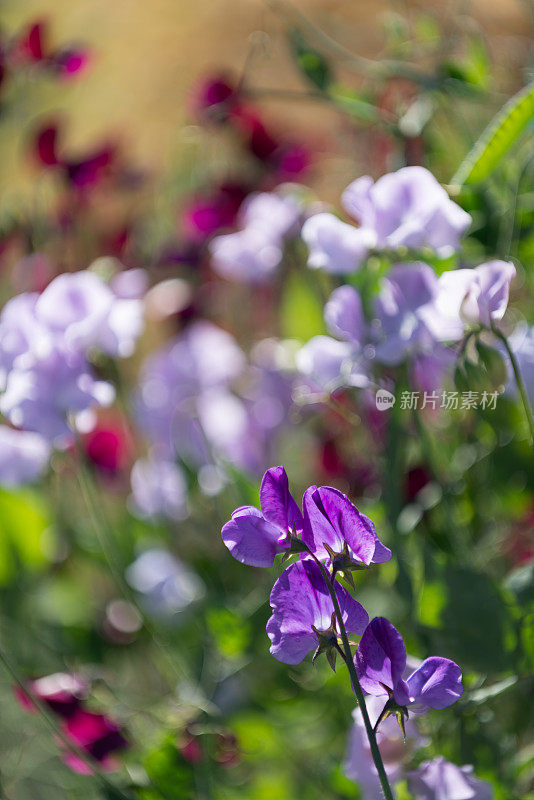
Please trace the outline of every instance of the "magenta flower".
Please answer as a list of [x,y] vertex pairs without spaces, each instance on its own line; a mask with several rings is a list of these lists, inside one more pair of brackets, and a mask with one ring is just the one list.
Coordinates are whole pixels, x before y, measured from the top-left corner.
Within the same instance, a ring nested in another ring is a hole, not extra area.
[[13,59],[32,64],[37,64],[56,72],[63,78],[70,78],[80,73],[88,62],[88,53],[85,49],[70,47],[64,49],[54,50],[50,47],[47,41],[47,25],[43,20],[31,24],[17,43]]
[[475,777],[472,766],[458,767],[440,756],[430,761],[423,762],[418,769],[408,774],[408,785],[411,793],[416,800],[492,800],[494,793],[490,784]]
[[419,667],[408,676],[406,681],[403,677],[406,667],[406,650],[402,637],[391,623],[383,617],[377,617],[370,623],[362,637],[355,656],[355,664],[362,689],[370,695],[388,697],[398,706],[406,707],[417,704],[422,711],[428,708],[443,709],[458,701],[463,691],[461,670],[453,661],[440,657],[431,657],[424,660]]
[[[117,724],[104,715],[78,709],[75,714],[65,719],[62,728],[65,737],[99,763],[100,767],[108,772],[117,768],[117,762],[113,759],[112,754],[126,748],[128,743]],[[91,774],[91,769],[76,753],[66,752],[63,757],[64,762],[74,771],[83,774]]]
[[245,187],[238,184],[227,183],[216,187],[208,193],[200,194],[192,198],[184,210],[182,217],[186,233],[194,242],[203,242],[222,229],[228,229],[234,226],[240,206],[245,198],[247,191]]
[[340,569],[388,561],[391,557],[391,551],[381,543],[377,536],[372,521],[355,507],[348,497],[335,488],[310,486],[304,494],[303,501],[304,523],[303,540],[319,559],[332,558],[334,569]]
[[290,533],[302,531],[303,522],[301,513],[289,490],[287,474],[282,466],[268,469],[263,477],[260,489],[260,500],[261,510],[252,506],[244,506],[234,511],[230,520],[222,529],[222,539],[235,559],[245,564],[260,567],[268,567],[272,565],[277,554],[288,549],[291,543]]
[[59,128],[57,124],[53,123],[45,125],[38,130],[34,139],[34,147],[35,155],[40,163],[48,167],[53,166],[62,172],[65,179],[68,184],[81,192],[98,184],[108,175],[116,159],[116,148],[108,144],[96,148],[80,158],[68,158],[58,151]]
[[[40,678],[28,681],[26,685],[32,695],[50,708],[57,715],[66,719],[76,713],[82,701],[89,694],[89,685],[77,675],[70,673],[55,673]],[[19,687],[15,687],[15,695],[21,706],[26,710],[32,712],[36,710],[35,706],[31,697]]]
[[[338,632],[334,618],[334,607],[324,578],[317,564],[309,558],[292,564],[283,572],[274,585],[271,593],[270,602],[273,613],[267,624],[267,632],[271,643],[270,652],[279,661],[290,664],[299,663],[312,650],[318,651],[337,644]],[[336,593],[346,631],[359,635],[364,630],[368,620],[367,611],[337,582],[334,587]]]

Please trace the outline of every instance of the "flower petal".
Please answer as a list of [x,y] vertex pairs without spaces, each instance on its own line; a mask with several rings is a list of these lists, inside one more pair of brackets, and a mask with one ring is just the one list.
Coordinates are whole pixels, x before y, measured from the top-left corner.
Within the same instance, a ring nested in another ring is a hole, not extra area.
[[277,542],[280,535],[279,529],[271,523],[265,520],[259,509],[251,506],[247,506],[238,509],[233,513],[231,519],[222,528],[222,537],[225,544],[234,558],[244,564],[259,567],[268,567],[272,566],[275,556],[284,548],[279,546]]
[[267,470],[263,477],[260,489],[260,498],[262,514],[266,520],[279,528],[282,532],[288,532],[291,527],[300,532],[303,526],[302,515],[289,490],[288,478],[283,465]]
[[383,617],[379,617],[372,620],[363,635],[355,655],[355,665],[362,688],[367,693],[376,696],[387,694],[386,686],[393,691],[396,701],[402,705],[409,701],[406,682],[401,678],[406,664],[406,650],[402,637],[391,623]]
[[451,705],[459,699],[463,693],[462,678],[462,673],[457,664],[448,659],[436,656],[427,658],[421,665],[407,680],[411,702],[423,704],[434,709],[443,709]]

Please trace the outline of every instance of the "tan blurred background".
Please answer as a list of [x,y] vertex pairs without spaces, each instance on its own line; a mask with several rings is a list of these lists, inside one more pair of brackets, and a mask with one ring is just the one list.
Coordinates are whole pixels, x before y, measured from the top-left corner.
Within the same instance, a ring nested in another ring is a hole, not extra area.
[[[29,190],[35,175],[26,156],[21,132],[30,120],[52,111],[63,111],[69,116],[66,145],[74,151],[112,134],[120,137],[133,160],[152,170],[167,170],[179,156],[186,133],[188,93],[197,76],[227,68],[240,72],[248,58],[247,74],[253,86],[303,88],[286,45],[284,15],[267,0],[65,0],[9,0],[3,4],[3,28],[9,32],[37,18],[49,21],[52,43],[57,46],[73,42],[86,43],[93,53],[90,68],[78,79],[66,85],[50,80],[31,88],[4,122],[0,138],[0,178],[4,194]],[[294,6],[341,43],[362,55],[378,57],[383,45],[383,25],[385,14],[420,13],[437,14],[443,20],[473,17],[467,24],[479,24],[489,39],[497,63],[501,52],[507,54],[500,65],[505,74],[513,72],[515,57],[519,65],[529,47],[534,18],[529,0],[475,0],[468,2],[397,3],[384,0],[295,0]],[[320,141],[322,137],[336,135],[337,117],[325,109],[303,103],[270,101],[264,105],[268,116],[283,130],[302,131]]]

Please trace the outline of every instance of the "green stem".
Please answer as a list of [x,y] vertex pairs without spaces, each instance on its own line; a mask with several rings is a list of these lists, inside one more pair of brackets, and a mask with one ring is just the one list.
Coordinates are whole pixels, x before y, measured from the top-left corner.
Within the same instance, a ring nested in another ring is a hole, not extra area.
[[[185,663],[175,652],[171,655],[167,643],[163,641],[145,611],[140,605],[135,595],[123,577],[123,569],[111,527],[95,495],[92,477],[89,473],[83,449],[78,437],[76,437],[76,446],[79,463],[79,467],[76,471],[78,480],[83,498],[92,521],[93,526],[100,548],[108,566],[112,577],[117,587],[127,601],[136,608],[142,618],[144,627],[154,644],[164,656],[175,677],[186,683],[192,683],[191,677]],[[156,669],[162,674],[162,670],[155,665]]]
[[516,357],[504,333],[497,328],[492,326],[491,330],[496,337],[502,342],[510,359],[516,383],[524,409],[530,433],[530,444],[534,445],[534,416],[531,408],[526,389]]
[[89,769],[92,776],[99,780],[106,791],[112,791],[114,797],[124,800],[132,800],[132,795],[124,793],[118,786],[107,778],[98,768],[95,763],[87,754],[87,753],[67,738],[47,709],[43,703],[31,690],[19,676],[17,671],[3,651],[0,648],[0,662],[9,676],[31,701],[41,716],[54,735],[61,740],[62,744],[72,753],[82,760]]
[[364,696],[355,667],[348,637],[334,585],[328,572],[322,563],[303,542],[302,543],[319,568],[327,586],[333,605],[340,632],[343,648],[342,655],[348,670],[355,695],[360,708],[369,743],[374,764],[376,768],[385,800],[394,800],[394,796],[390,786],[376,738],[376,734],[371,723],[367,709]]

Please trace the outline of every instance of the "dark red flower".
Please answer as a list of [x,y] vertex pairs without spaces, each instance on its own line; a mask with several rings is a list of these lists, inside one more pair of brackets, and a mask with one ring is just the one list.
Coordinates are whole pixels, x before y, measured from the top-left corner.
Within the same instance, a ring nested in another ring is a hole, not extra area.
[[193,113],[205,121],[216,122],[226,121],[230,113],[238,102],[238,94],[227,78],[220,76],[204,78],[193,90],[191,102],[191,106]]
[[[62,726],[62,731],[65,737],[99,763],[100,767],[106,770],[112,770],[117,768],[117,762],[112,758],[113,754],[128,747],[128,743],[122,733],[120,726],[104,715],[94,713],[80,709],[72,716],[66,719]],[[76,753],[66,752],[62,758],[74,771],[83,774],[91,774],[90,768]]]
[[423,466],[416,466],[408,471],[405,482],[405,496],[406,502],[413,502],[421,490],[431,481],[431,477],[427,469]]
[[[69,673],[56,673],[26,682],[28,689],[34,697],[46,704],[54,713],[66,719],[74,714],[80,707],[81,701],[88,695],[89,685],[77,675]],[[24,709],[32,712],[36,710],[33,701],[30,696],[19,687],[15,687],[14,691],[18,701]]]
[[226,183],[214,188],[211,192],[199,195],[191,200],[184,210],[183,215],[183,222],[186,234],[196,240],[206,240],[221,229],[230,228],[235,224],[237,214],[242,203],[247,194],[247,189],[240,184]]
[[53,123],[45,125],[37,131],[34,140],[35,153],[40,163],[46,166],[53,166],[61,169],[68,183],[79,190],[95,185],[107,175],[114,162],[116,154],[116,148],[110,145],[106,145],[97,149],[81,158],[73,159],[63,155],[58,145],[59,133],[59,126]]
[[184,736],[178,745],[178,749],[183,758],[189,763],[194,764],[199,763],[203,758],[203,750],[200,741],[200,737],[193,734],[186,730]]

